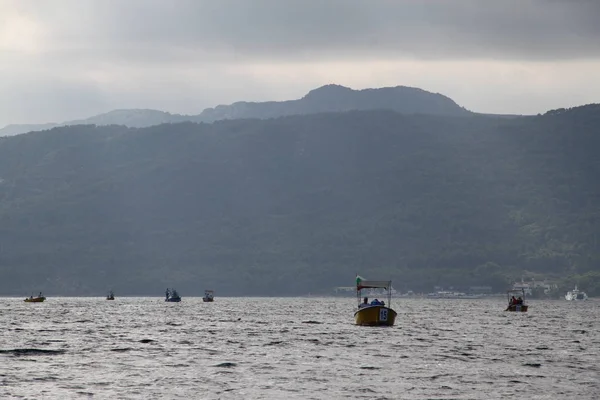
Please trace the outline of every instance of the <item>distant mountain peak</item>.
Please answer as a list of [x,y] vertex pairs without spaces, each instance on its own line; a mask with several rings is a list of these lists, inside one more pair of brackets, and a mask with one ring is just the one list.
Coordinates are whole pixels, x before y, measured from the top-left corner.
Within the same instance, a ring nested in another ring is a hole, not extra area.
[[315,89],[310,91],[303,97],[304,99],[309,98],[316,96],[331,95],[346,95],[350,93],[356,91],[352,89],[341,85],[335,84],[328,84]]
[[12,125],[0,130],[0,136],[17,134],[37,130],[49,129],[58,126],[89,124],[102,125],[122,125],[139,128],[167,123],[174,123],[186,121],[199,122],[211,122],[228,119],[245,119],[249,118],[264,119],[295,115],[302,115],[327,112],[345,112],[355,110],[388,110],[405,114],[422,114],[460,116],[470,116],[471,112],[461,107],[448,97],[413,87],[401,86],[357,90],[337,84],[328,84],[312,90],[300,99],[284,101],[252,102],[242,101],[227,105],[218,105],[213,108],[207,108],[197,115],[180,115],[152,109],[117,109],[91,117],[55,124],[31,125]]

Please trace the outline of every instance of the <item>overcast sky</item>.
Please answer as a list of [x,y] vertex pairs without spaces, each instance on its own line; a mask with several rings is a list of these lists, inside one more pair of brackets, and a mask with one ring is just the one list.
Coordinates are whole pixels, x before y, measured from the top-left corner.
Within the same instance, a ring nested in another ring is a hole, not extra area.
[[199,113],[202,109],[239,100],[256,101],[296,99],[317,86],[332,83],[359,88],[405,85],[445,94],[464,107],[478,112],[528,114],[600,101],[600,0],[185,0],[0,0],[0,127],[10,123],[58,122],[90,116],[118,108],[152,108],[178,113]]

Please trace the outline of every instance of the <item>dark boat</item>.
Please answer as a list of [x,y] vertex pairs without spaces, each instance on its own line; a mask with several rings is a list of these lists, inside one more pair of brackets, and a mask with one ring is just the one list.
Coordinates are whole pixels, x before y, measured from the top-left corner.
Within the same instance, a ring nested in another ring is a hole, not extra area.
[[[521,288],[522,289],[515,289],[507,291],[508,302],[508,306],[505,311],[516,312],[528,312],[528,306],[525,302],[525,290]],[[522,295],[515,299],[514,294],[517,294],[519,293]]]
[[113,290],[109,291],[109,293],[106,298],[106,300],[113,300],[115,299],[113,291],[111,291]]
[[42,295],[41,291],[38,296],[35,297],[31,296],[29,298],[25,298],[24,301],[27,302],[42,302],[46,300],[46,297],[42,296]]
[[214,300],[214,291],[212,290],[205,290],[205,293],[203,298],[203,302],[213,302]]
[[166,294],[165,301],[168,302],[180,302],[181,300],[181,298],[178,293],[175,289],[171,289],[167,288],[166,291],[165,296]]

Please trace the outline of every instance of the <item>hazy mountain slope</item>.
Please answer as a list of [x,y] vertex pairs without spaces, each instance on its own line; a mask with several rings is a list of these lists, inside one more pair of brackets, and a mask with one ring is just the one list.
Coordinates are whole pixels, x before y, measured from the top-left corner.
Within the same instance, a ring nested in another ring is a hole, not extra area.
[[82,120],[75,120],[63,125],[79,125],[84,124],[107,125],[124,125],[128,127],[135,127],[139,128],[157,125],[165,123],[171,123],[188,121],[190,117],[156,110],[144,109],[124,109],[120,110],[115,110]]
[[194,118],[192,117],[155,110],[145,109],[122,109],[120,110],[115,110],[84,119],[68,121],[63,123],[33,124],[20,124],[8,125],[0,130],[0,136],[10,136],[35,131],[45,130],[61,126],[84,125],[90,124],[102,126],[103,125],[124,125],[130,127],[145,127],[167,123],[172,123],[188,121]]
[[53,128],[62,125],[54,123],[48,123],[44,124],[11,124],[4,127],[0,129],[0,137],[17,135],[18,134],[34,131],[44,130]]
[[337,85],[327,85],[309,92],[303,99],[278,102],[238,102],[231,105],[221,105],[214,108],[205,109],[200,115],[182,115],[147,109],[134,109],[116,110],[85,119],[65,122],[60,124],[10,125],[0,130],[0,136],[10,136],[31,131],[49,129],[53,127],[85,124],[106,125],[124,125],[130,127],[146,127],[166,123],[173,123],[186,121],[201,122],[213,122],[217,120],[255,118],[262,119],[293,115],[359,110],[386,109],[408,114],[420,113],[424,114],[464,116],[471,114],[446,96],[431,93],[420,89],[400,86],[391,88],[356,90]]
[[558,276],[599,270],[600,160],[595,153],[600,144],[600,110],[596,105],[541,116],[513,119],[478,117],[409,116],[383,111],[296,116],[270,120],[237,120],[205,124],[183,123],[143,128],[74,126],[0,140],[0,292],[101,293],[109,287],[120,293],[162,293],[165,287],[175,286],[187,294],[199,294],[209,286],[224,294],[295,294],[324,291],[335,285],[351,284],[354,273],[394,279],[397,287],[429,291],[432,284],[491,284],[502,290],[507,276],[520,274],[525,270]]

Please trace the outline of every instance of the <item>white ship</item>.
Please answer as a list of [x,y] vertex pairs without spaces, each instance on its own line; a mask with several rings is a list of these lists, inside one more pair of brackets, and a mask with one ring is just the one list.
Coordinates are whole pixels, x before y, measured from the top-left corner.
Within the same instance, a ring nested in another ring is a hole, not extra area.
[[570,291],[565,295],[565,299],[569,301],[580,301],[587,300],[588,297],[586,293],[582,291],[579,291],[577,285],[576,285],[574,290]]

